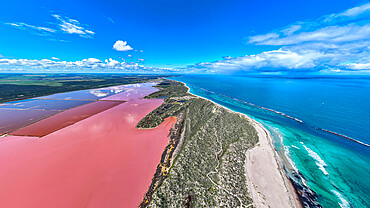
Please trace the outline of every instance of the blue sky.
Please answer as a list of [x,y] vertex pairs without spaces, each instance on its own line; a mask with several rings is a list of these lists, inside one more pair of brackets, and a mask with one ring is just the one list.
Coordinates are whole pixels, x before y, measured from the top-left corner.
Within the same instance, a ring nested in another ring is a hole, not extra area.
[[14,0],[2,3],[0,10],[0,70],[17,70],[52,71],[56,69],[77,70],[149,71],[159,72],[168,71],[203,73],[239,71],[329,71],[333,72],[348,71],[370,71],[369,50],[370,7],[368,1],[358,0],[313,0],[309,1],[267,0],[263,1],[255,0],[222,0],[204,1],[198,0],[124,1],[24,1]]

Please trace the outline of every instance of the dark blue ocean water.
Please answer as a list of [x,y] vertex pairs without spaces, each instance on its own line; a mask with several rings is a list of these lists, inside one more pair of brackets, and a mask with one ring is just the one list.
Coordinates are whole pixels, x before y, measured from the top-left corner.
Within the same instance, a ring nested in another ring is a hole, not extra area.
[[[338,76],[289,78],[285,77],[258,77],[214,75],[185,75],[174,79],[186,83],[194,94],[207,98],[236,111],[244,113],[260,121],[273,135],[276,148],[281,156],[286,156],[290,166],[302,175],[303,183],[317,193],[317,200],[323,207],[370,207],[370,196],[367,192],[370,188],[370,148],[345,138],[325,132],[319,129],[326,129],[346,136],[370,145],[370,77],[362,77]],[[283,113],[291,118],[248,104],[249,103]]]

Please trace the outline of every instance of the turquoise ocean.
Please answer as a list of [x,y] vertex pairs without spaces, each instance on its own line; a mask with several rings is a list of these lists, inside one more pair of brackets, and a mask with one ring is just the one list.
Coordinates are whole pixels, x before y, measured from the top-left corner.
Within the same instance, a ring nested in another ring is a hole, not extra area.
[[370,77],[338,76],[323,76],[291,77],[212,75],[186,75],[171,79],[186,83],[191,93],[204,97],[235,111],[243,113],[262,123],[270,132],[273,137],[274,143],[286,171],[305,206],[310,207],[370,207],[370,142]]

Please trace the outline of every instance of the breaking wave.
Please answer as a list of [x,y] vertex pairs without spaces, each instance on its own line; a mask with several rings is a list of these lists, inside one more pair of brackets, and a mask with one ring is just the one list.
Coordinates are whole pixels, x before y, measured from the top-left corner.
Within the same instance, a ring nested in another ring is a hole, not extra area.
[[307,151],[310,157],[312,157],[315,161],[316,164],[319,168],[325,175],[329,175],[329,174],[326,169],[327,165],[323,159],[322,161],[322,158],[315,152],[309,148],[301,142],[301,143],[303,146]]

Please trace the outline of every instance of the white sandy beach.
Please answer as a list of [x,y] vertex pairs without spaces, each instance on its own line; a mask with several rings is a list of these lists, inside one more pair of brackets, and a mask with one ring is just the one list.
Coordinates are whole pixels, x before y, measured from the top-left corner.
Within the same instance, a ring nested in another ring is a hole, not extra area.
[[255,207],[260,208],[266,207],[277,208],[298,207],[302,207],[294,188],[290,182],[281,166],[276,152],[273,147],[271,135],[261,124],[251,119],[259,136],[259,142],[253,149],[248,150],[245,165],[248,182],[248,189],[252,197],[253,201]]

